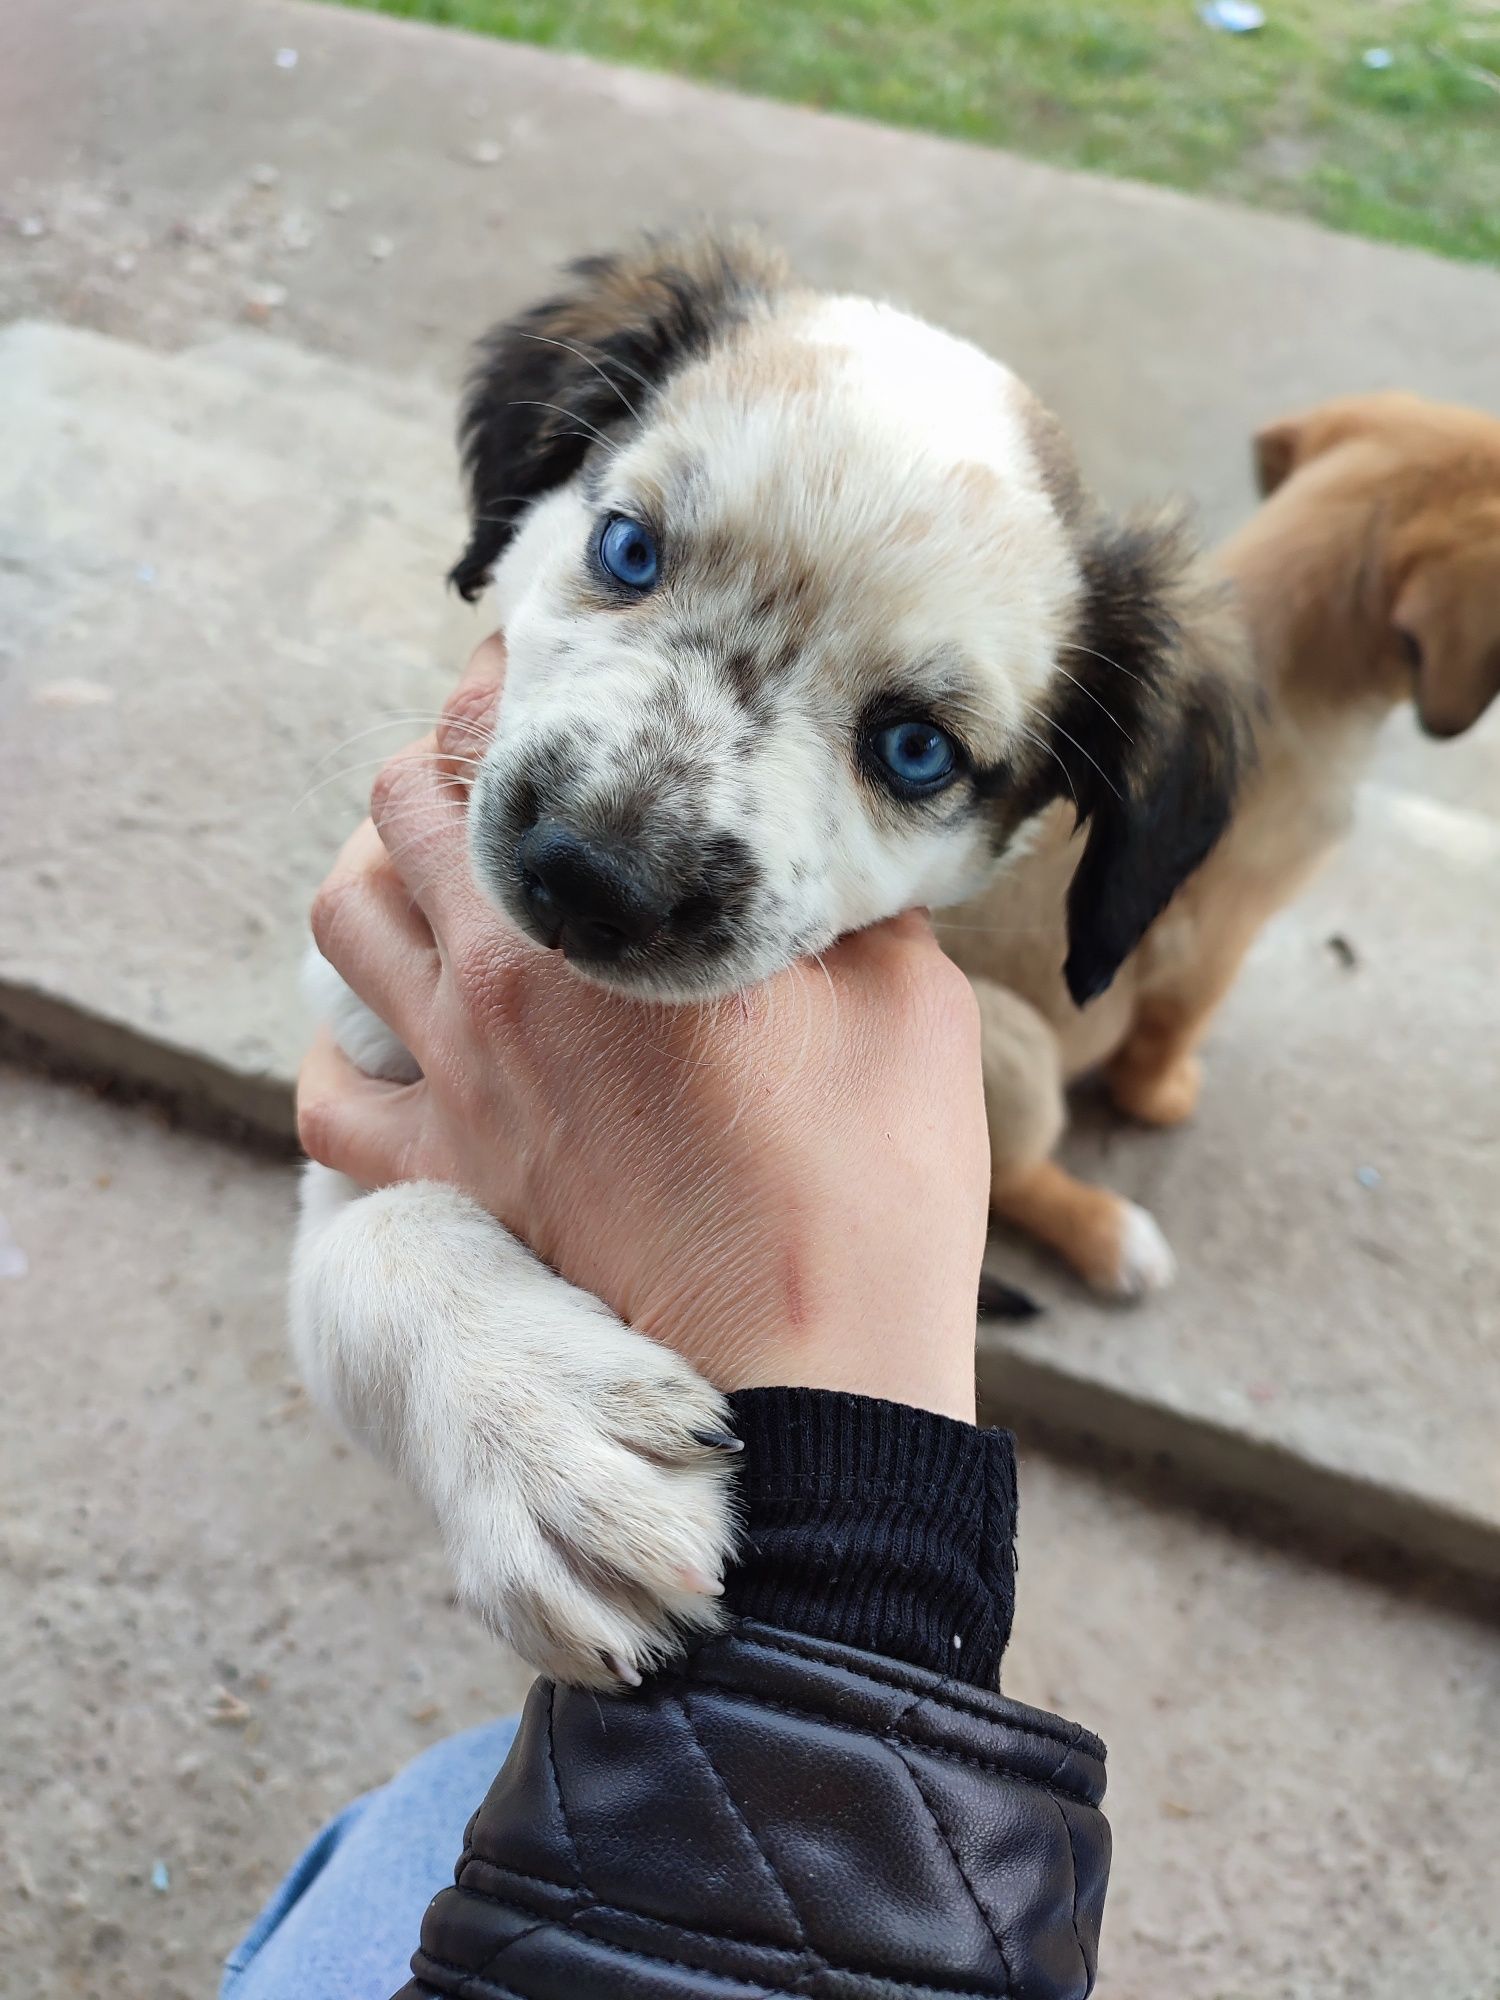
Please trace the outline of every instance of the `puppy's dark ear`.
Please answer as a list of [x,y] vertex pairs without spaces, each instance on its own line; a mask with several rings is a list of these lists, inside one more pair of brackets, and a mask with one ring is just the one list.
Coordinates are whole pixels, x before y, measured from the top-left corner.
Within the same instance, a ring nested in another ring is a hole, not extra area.
[[704,351],[727,325],[752,315],[788,278],[779,256],[751,236],[705,236],[647,241],[626,253],[585,258],[570,267],[568,285],[555,296],[492,331],[480,342],[462,406],[459,439],[470,499],[471,539],[449,580],[469,602],[478,597],[526,509],[538,496],[571,478],[596,446],[642,418],[659,386],[684,362]]
[[1088,837],[1068,895],[1067,987],[1080,1007],[1106,989],[1120,966],[1184,880],[1202,863],[1227,825],[1241,780],[1252,759],[1254,703],[1243,624],[1224,590],[1200,566],[1191,539],[1179,521],[1091,522],[1081,551],[1085,593],[1079,638],[1066,652],[1050,719],[1049,744],[1065,772]]

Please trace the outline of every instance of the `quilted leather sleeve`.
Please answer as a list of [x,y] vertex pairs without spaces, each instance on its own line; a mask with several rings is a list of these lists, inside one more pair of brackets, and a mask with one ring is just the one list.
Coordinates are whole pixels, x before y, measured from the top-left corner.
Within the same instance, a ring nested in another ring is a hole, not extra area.
[[753,2000],[784,1994],[823,2000],[1081,1999],[1092,1990],[1109,1858],[1102,1743],[1079,1726],[878,1656],[745,1622],[698,1648],[682,1669],[613,1699],[536,1683],[511,1755],[469,1828],[455,1883],[432,1901],[403,2000]]

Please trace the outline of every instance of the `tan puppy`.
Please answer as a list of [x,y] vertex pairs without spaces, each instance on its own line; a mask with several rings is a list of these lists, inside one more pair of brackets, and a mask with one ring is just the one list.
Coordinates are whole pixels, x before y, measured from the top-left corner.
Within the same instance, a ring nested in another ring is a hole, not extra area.
[[1247,620],[1266,705],[1258,730],[1259,759],[1224,838],[1142,938],[1106,993],[1080,1011],[1063,980],[1068,895],[1080,861],[1068,807],[1053,806],[1031,851],[984,894],[938,924],[946,946],[971,977],[983,1009],[995,1213],[1051,1246],[1091,1285],[1116,1297],[1138,1297],[1171,1281],[1174,1258],[1152,1216],[1115,1193],[1077,1180],[1050,1156],[1066,1124],[1065,1085],[1099,1066],[1119,1110],[1150,1125],[1173,1126],[1193,1113],[1202,1080],[1197,1048],[1264,923],[1295,895],[1344,834],[1381,725],[1396,703],[1412,698],[1426,733],[1444,739],[1470,728],[1500,690],[1500,420],[1403,393],[1341,399],[1265,428],[1254,443],[1263,506],[1216,556]]

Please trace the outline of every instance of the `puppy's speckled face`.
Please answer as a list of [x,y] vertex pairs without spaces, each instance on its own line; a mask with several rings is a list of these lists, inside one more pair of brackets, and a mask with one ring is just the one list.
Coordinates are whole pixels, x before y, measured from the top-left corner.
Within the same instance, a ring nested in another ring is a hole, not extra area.
[[[1148,720],[1140,653],[1173,647],[1157,541],[1131,545],[1117,583],[1137,619],[1107,657],[1097,646],[1098,544],[1082,528],[1083,502],[1054,429],[1014,376],[974,348],[884,305],[794,291],[713,246],[650,253],[644,276],[609,262],[595,319],[583,294],[556,301],[497,337],[475,382],[467,424],[476,538],[455,576],[471,593],[503,548],[495,580],[510,661],[498,728],[474,790],[470,841],[478,880],[516,924],[592,979],[675,1000],[739,990],[851,930],[915,904],[951,904],[978,891],[1030,815],[1070,788],[1087,817],[1106,786],[1122,804],[1129,784],[1119,742]],[[641,340],[666,295],[693,321],[684,339]],[[1162,871],[1179,866],[1175,832],[1163,830]]]

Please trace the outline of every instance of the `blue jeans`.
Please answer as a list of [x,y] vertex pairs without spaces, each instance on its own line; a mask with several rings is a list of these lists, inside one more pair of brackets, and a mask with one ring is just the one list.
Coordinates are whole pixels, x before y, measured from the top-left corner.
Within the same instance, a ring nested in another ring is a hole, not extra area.
[[519,1721],[512,1717],[484,1724],[432,1746],[385,1785],[352,1803],[314,1838],[226,1964],[219,2000],[389,2000],[406,1981],[426,1906],[438,1891],[452,1882],[465,1828],[507,1756]]

